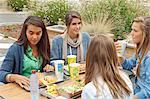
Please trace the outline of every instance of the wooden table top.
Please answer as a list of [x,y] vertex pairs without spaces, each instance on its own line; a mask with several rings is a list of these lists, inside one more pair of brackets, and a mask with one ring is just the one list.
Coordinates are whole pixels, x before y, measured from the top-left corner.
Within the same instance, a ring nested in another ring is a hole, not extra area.
[[[28,92],[23,89],[18,85],[14,83],[7,83],[9,84],[0,85],[0,96],[1,96],[5,99],[31,99],[30,92]],[[129,57],[133,54],[134,50],[133,48],[127,48],[126,51],[125,56],[128,57]],[[42,96],[40,96],[39,99],[48,99],[46,97]]]
[[[1,96],[5,99],[31,99],[30,92],[28,92],[23,89],[18,85],[14,83],[7,83],[9,84],[0,85],[0,96]],[[39,99],[48,99],[46,97],[42,96],[40,96]]]

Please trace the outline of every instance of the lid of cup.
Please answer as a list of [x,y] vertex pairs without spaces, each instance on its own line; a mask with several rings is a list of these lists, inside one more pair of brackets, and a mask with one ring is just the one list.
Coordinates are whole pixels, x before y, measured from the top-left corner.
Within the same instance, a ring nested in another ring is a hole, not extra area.
[[72,58],[75,57],[76,58],[78,56],[74,55],[67,55],[67,59],[68,57]]
[[64,63],[64,60],[53,60],[54,63]]

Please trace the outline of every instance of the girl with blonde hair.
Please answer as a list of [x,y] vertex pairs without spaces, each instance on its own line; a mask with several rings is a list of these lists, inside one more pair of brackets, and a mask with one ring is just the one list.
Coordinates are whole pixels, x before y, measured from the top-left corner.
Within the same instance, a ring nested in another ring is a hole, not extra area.
[[132,80],[134,87],[134,94],[135,94],[134,98],[137,99],[150,99],[150,17],[138,17],[136,18],[135,18],[132,25],[132,29],[131,33],[133,41],[136,45],[136,51],[134,55],[129,59],[128,60],[123,57],[122,58],[122,64],[123,68],[128,70],[132,70],[134,69],[136,73],[134,79],[132,79]]

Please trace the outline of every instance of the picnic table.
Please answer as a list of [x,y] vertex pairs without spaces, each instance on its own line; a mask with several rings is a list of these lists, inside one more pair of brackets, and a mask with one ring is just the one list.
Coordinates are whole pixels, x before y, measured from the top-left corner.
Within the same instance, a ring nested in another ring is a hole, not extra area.
[[[0,85],[0,96],[1,96],[0,99],[1,99],[1,97],[4,97],[2,99],[4,98],[5,99],[30,99],[31,98],[30,94],[31,93],[21,88],[18,84],[12,83],[7,83],[9,84]],[[127,47],[125,53],[125,55],[128,59],[128,57],[132,56],[132,55],[134,52],[134,48]],[[39,99],[48,99],[45,97],[40,95]]]

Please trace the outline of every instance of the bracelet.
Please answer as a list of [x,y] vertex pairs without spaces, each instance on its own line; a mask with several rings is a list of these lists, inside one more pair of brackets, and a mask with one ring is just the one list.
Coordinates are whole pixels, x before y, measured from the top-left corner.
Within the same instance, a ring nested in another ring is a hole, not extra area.
[[12,74],[8,74],[7,77],[7,82],[11,82],[11,78]]

